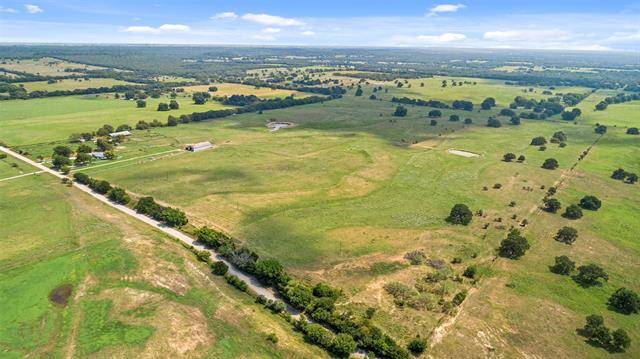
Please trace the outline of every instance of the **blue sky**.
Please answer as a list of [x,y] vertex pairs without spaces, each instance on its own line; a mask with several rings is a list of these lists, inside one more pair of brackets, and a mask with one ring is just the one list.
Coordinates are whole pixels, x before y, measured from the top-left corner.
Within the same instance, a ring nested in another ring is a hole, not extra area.
[[0,42],[100,43],[196,44],[348,46],[464,47],[469,48],[512,48],[640,51],[640,1],[546,0],[478,1],[340,0],[307,1],[303,0],[272,0],[144,1],[30,0],[24,1],[0,0]]

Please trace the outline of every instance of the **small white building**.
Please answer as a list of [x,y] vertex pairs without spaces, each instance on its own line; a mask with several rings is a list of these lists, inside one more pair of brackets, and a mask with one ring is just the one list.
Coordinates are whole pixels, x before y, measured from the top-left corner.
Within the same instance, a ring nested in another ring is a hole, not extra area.
[[118,132],[110,133],[109,136],[113,138],[113,137],[122,136],[130,136],[131,134],[131,132],[127,130]]
[[103,160],[107,159],[104,153],[105,152],[91,152],[91,156],[94,158],[101,160]]
[[205,141],[203,142],[196,143],[194,144],[190,144],[186,145],[185,149],[188,151],[195,152],[208,149],[213,148],[213,143],[212,145],[209,141]]

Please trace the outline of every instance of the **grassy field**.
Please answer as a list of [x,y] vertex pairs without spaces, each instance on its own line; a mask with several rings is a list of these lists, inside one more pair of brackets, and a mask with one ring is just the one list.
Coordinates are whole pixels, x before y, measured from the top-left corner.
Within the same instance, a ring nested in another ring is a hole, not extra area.
[[185,93],[202,92],[208,92],[209,87],[214,86],[218,88],[217,92],[210,93],[214,96],[248,95],[254,95],[263,98],[276,98],[289,96],[293,94],[297,97],[306,97],[310,94],[302,92],[278,89],[272,89],[263,87],[257,88],[253,86],[231,83],[216,83],[218,84],[192,86],[184,87]]
[[[461,79],[478,84],[441,88],[441,78],[410,80],[411,88],[385,84],[389,92],[379,94],[383,100],[368,100],[372,88],[365,86],[363,97],[353,97],[353,90],[342,99],[197,123],[139,131],[121,145],[117,161],[97,163],[85,170],[90,176],[105,179],[136,194],[153,196],[158,201],[182,208],[196,226],[208,225],[227,230],[262,256],[277,258],[297,277],[311,282],[328,281],[346,291],[339,306],[356,312],[376,307],[372,321],[404,344],[417,333],[430,337],[430,355],[437,357],[477,357],[499,355],[507,357],[605,357],[605,350],[591,347],[574,331],[583,325],[586,314],[602,314],[611,328],[625,328],[634,340],[631,349],[620,357],[640,356],[638,317],[621,315],[605,308],[608,296],[621,285],[640,291],[636,215],[640,210],[640,193],[636,187],[608,178],[618,166],[639,174],[638,152],[640,145],[638,136],[625,135],[625,127],[637,122],[638,103],[615,105],[603,112],[594,112],[592,106],[610,93],[598,90],[578,106],[584,112],[577,122],[524,120],[516,127],[500,116],[501,128],[488,128],[485,123],[516,96],[544,99],[543,89],[506,86],[500,81]],[[450,316],[437,309],[400,308],[384,289],[393,280],[411,286],[435,270],[427,265],[409,266],[403,255],[412,250],[422,250],[431,261],[442,261],[454,275],[460,275],[469,264],[478,266],[480,282],[447,279],[435,286],[433,296],[449,301],[457,291],[469,291],[458,316]],[[124,321],[125,317],[103,318],[119,304],[108,296],[93,295],[78,311],[90,311],[95,318],[89,329],[106,325],[120,333],[109,337],[151,341],[158,328],[142,321]],[[555,256],[567,254],[580,265],[591,262],[601,264],[611,277],[603,287],[581,288],[569,278],[552,274],[548,268]],[[435,126],[429,125],[428,107],[408,106],[407,117],[392,117],[396,105],[387,101],[392,95],[447,101],[466,99],[477,104],[474,112],[445,110]],[[603,208],[574,222],[538,209],[549,186],[559,186],[557,197],[565,207],[590,193],[603,200]],[[39,133],[19,132],[18,119],[11,120],[7,137],[30,153],[49,153],[53,144],[25,141],[27,135],[64,139],[62,129],[47,127],[45,118],[38,119]],[[518,262],[495,257],[495,250],[511,226],[521,228],[533,246]],[[444,221],[453,203],[466,203],[474,212],[482,210],[469,226],[451,226]],[[549,143],[544,151],[529,143],[534,136],[549,137],[558,130],[568,136],[566,148]],[[571,247],[552,240],[557,229],[567,224],[579,230],[579,240]],[[179,151],[183,144],[211,140],[215,149],[194,153]],[[294,122],[297,126],[272,132],[264,125],[271,120]],[[478,103],[491,95],[499,104],[493,111],[478,110]],[[539,167],[546,158],[558,159],[558,170],[546,170]],[[506,152],[527,157],[523,163],[501,161]],[[592,128],[597,121],[611,126],[602,138]],[[78,118],[72,110],[54,117],[53,123],[65,125],[61,118]],[[472,124],[447,121],[451,113],[474,120]],[[449,153],[450,149],[474,152],[481,156],[468,158]],[[586,92],[583,88],[558,88],[554,92]],[[99,98],[97,103],[133,103]],[[89,337],[88,343],[102,343],[103,337]],[[579,156],[589,148],[588,157],[578,162]],[[105,110],[119,113],[138,109]]]
[[[60,76],[79,75],[83,74],[82,70],[101,70],[106,68],[102,67],[82,64],[44,57],[45,58],[33,59],[0,59],[0,67],[10,70],[45,76]],[[68,72],[69,69],[81,71],[74,71]]]
[[111,87],[117,85],[131,85],[134,83],[108,78],[90,78],[88,79],[67,79],[59,80],[52,84],[50,84],[46,81],[39,81],[19,83],[17,84],[24,87],[28,92],[37,91],[47,91],[68,90],[92,88],[107,87]]
[[[455,100],[467,100],[479,105],[485,98],[490,97],[495,98],[497,105],[506,107],[513,101],[514,97],[519,96],[538,100],[551,97],[553,95],[544,95],[543,91],[550,89],[543,87],[537,87],[504,85],[504,81],[487,79],[465,78],[448,78],[437,76],[432,78],[418,79],[411,79],[400,88],[395,87],[393,84],[387,86],[389,89],[389,94],[396,96],[405,96],[413,98],[435,99],[447,102],[451,102]],[[558,87],[550,91],[554,93],[585,93],[590,91],[590,89],[578,87]],[[451,80],[458,82],[474,82],[477,84],[464,84],[461,86],[451,86]],[[442,80],[448,80],[447,87],[442,87]],[[420,86],[424,82],[424,87]],[[528,90],[533,88],[533,92]],[[410,89],[407,85],[411,85]]]
[[[206,266],[194,260],[193,256],[178,244],[138,222],[112,210],[78,191],[64,186],[49,176],[42,175],[0,182],[0,243],[3,249],[0,259],[0,347],[3,357],[143,357],[176,356],[229,358],[298,357],[324,357],[321,351],[304,343],[299,335],[294,333],[284,321],[254,304],[251,298],[238,292],[219,279],[211,276]],[[62,288],[70,288],[65,296],[52,300],[53,293]],[[271,343],[265,337],[274,332],[279,339],[278,345]]]
[[171,101],[167,96],[157,99],[147,99],[147,108],[137,108],[135,101],[128,101],[115,99],[113,94],[103,95],[94,95],[56,97],[28,100],[18,100],[4,101],[0,109],[0,140],[11,145],[36,145],[35,149],[29,151],[37,154],[37,145],[44,145],[47,154],[51,147],[49,142],[66,140],[71,133],[90,132],[107,123],[116,127],[121,124],[128,124],[132,126],[140,120],[152,121],[154,118],[165,123],[168,115],[177,116],[188,113],[227,108],[218,102],[210,101],[203,105],[195,105],[191,99],[185,96],[177,98],[181,109],[164,112],[157,111],[158,103]]

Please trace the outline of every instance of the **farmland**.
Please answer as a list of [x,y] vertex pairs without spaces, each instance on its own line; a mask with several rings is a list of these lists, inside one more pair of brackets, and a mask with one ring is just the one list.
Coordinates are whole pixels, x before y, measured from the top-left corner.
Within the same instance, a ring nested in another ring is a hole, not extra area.
[[[640,356],[640,327],[637,315],[617,312],[606,301],[620,287],[640,291],[637,215],[640,211],[638,184],[612,178],[612,171],[622,167],[627,175],[640,172],[640,136],[626,133],[629,127],[640,127],[640,101],[612,103],[605,110],[595,111],[598,102],[623,90],[589,87],[582,82],[554,86],[475,76],[407,76],[335,66],[279,66],[272,69],[248,69],[245,80],[277,80],[281,89],[237,83],[242,77],[225,82],[205,81],[196,75],[157,74],[153,85],[134,92],[127,101],[123,92],[1,101],[0,106],[0,142],[50,165],[54,146],[80,147],[67,139],[71,133],[87,132],[96,140],[98,127],[160,120],[163,125],[131,130],[132,135],[112,141],[114,158],[69,167],[71,174],[82,173],[126,190],[134,202],[145,196],[184,212],[189,223],[177,228],[194,237],[205,226],[224,233],[263,259],[276,260],[295,283],[328,283],[342,292],[331,310],[373,324],[404,348],[419,334],[429,345],[423,357],[604,357],[608,352],[577,333],[589,314],[602,315],[608,328],[626,330],[633,344],[617,357]],[[295,326],[256,303],[251,295],[235,290],[186,249],[162,234],[43,174],[12,178],[36,169],[11,157],[0,160],[0,242],[6,250],[0,254],[0,291],[5,311],[0,317],[0,349],[12,356],[147,356],[162,355],[220,357],[322,357],[328,355]],[[311,97],[335,85],[344,89],[344,94],[324,97],[319,101],[195,120],[187,118],[168,126],[167,117],[235,107],[223,105],[224,96],[251,97],[254,104],[270,104],[274,99]],[[580,266],[591,263],[603,267],[608,279],[599,285],[584,285],[575,276],[555,274],[549,267],[563,254]],[[530,246],[523,255],[512,259],[497,250],[511,229],[518,229]],[[69,78],[56,83],[26,82],[25,89],[75,89],[86,84]],[[595,210],[584,207],[578,220],[562,214],[587,195],[603,201]],[[470,223],[456,226],[447,219],[454,204],[467,205]],[[566,244],[556,239],[556,232],[566,225],[578,231],[576,243]],[[186,144],[210,141],[214,148],[196,152],[184,151]],[[544,200],[552,197],[562,204],[557,214],[541,209]],[[93,78],[86,83],[107,86],[127,83],[110,78]],[[63,305],[51,301],[51,295],[70,289],[71,295]],[[492,68],[518,74],[518,67],[505,62]],[[158,112],[159,103],[177,102],[180,108]],[[569,121],[561,116],[576,107],[581,112]],[[198,92],[214,96],[195,105]],[[577,104],[564,103],[567,93],[578,97]],[[176,88],[174,82],[192,81],[199,84]],[[548,159],[557,160],[558,167],[543,168]],[[292,124],[284,128],[267,127],[272,122]],[[471,104],[473,109],[458,108],[455,103]],[[481,106],[490,96],[496,105]],[[547,74],[544,68],[536,65],[536,73]],[[84,141],[92,150],[99,142]],[[562,108],[554,113],[548,103]],[[544,142],[532,144],[541,135]]]
[[96,78],[90,79],[65,79],[59,80],[54,83],[49,83],[46,81],[35,81],[18,84],[23,86],[28,91],[52,91],[82,89],[104,87],[111,87],[117,85],[131,85],[134,83],[106,78]]
[[[5,357],[21,357],[29,353],[45,356],[145,356],[170,355],[210,356],[232,358],[240,356],[253,357],[275,356],[296,357],[323,356],[318,350],[305,344],[280,321],[276,320],[218,279],[208,277],[206,268],[179,245],[136,221],[93,201],[76,190],[61,185],[45,174],[0,183],[2,254],[0,258],[0,301],[4,309],[0,315],[0,345]],[[55,290],[65,286],[72,288],[69,298],[64,297],[64,303],[56,303],[49,298]],[[265,339],[273,331],[281,340],[276,346]],[[244,340],[252,340],[252,347],[244,346]]]

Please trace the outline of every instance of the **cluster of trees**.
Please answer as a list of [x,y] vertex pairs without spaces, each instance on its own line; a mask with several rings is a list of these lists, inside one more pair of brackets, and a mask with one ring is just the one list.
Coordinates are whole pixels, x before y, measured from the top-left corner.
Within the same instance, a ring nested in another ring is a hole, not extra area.
[[82,184],[86,185],[94,191],[98,193],[106,196],[112,201],[119,204],[125,205],[129,203],[131,199],[124,189],[117,187],[112,187],[108,181],[95,179],[90,177],[84,173],[78,172],[73,175],[75,181]]
[[621,93],[611,97],[606,97],[603,101],[599,102],[595,107],[596,110],[601,111],[605,110],[609,106],[607,105],[622,103],[631,101],[640,100],[640,93],[636,93],[630,94]]
[[[169,104],[165,103],[159,103],[158,106],[157,111],[167,111],[172,110],[179,109],[179,103],[175,100],[170,100],[170,102]],[[146,102],[145,105],[143,106],[146,106]]]
[[590,95],[590,93],[585,93],[581,94],[575,93],[566,93],[562,95],[562,102],[567,106],[571,107],[575,106],[580,103],[583,99]]
[[562,120],[569,121],[573,121],[578,118],[581,114],[581,110],[577,108],[574,108],[570,111],[563,111],[561,114],[561,116]]
[[[512,162],[515,158],[516,160],[516,155],[513,153],[505,153],[503,156],[503,161],[508,162]],[[525,161],[526,157],[523,155],[521,155],[517,157],[517,162],[521,163]]]
[[179,209],[170,207],[166,207],[156,203],[153,197],[141,197],[134,207],[136,211],[156,220],[160,221],[171,227],[180,227],[185,225],[188,223],[188,219],[183,211]]
[[194,102],[194,104],[201,105],[211,98],[211,94],[207,92],[196,92],[192,94],[192,98]]
[[[452,104],[452,108],[455,109],[459,110],[472,111],[474,106],[472,102],[471,101],[461,100],[454,100]],[[494,106],[495,104],[495,99],[494,101]]]
[[399,98],[393,97],[390,102],[399,103],[420,106],[431,107],[435,108],[446,109],[450,108],[450,106],[443,102],[435,100],[430,100],[414,99],[406,97]]
[[[408,352],[396,344],[393,339],[383,333],[366,319],[355,317],[348,313],[339,313],[334,306],[342,291],[321,282],[312,287],[291,278],[280,263],[273,259],[261,259],[258,254],[243,246],[238,246],[233,239],[226,235],[205,226],[196,232],[198,241],[214,249],[235,266],[247,273],[252,274],[263,283],[274,287],[292,306],[310,316],[316,324],[311,324],[303,317],[296,323],[296,327],[303,332],[308,340],[327,349],[338,356],[347,356],[354,350],[355,346],[352,342],[363,348],[368,349],[381,357],[408,358]],[[319,324],[325,325],[331,328],[336,332],[335,339],[332,333]],[[261,302],[268,303],[265,299],[260,299]]]
[[560,98],[555,97],[548,99],[544,99],[537,101],[534,99],[528,99],[518,95],[509,106],[510,109],[514,110],[518,108],[522,108],[532,110],[534,116],[525,113],[521,113],[520,117],[534,119],[542,119],[559,114],[564,110],[564,106],[560,102]]
[[619,168],[613,172],[611,176],[611,178],[622,181],[629,184],[633,184],[637,182],[638,180],[638,175],[634,173],[628,172],[621,168]]
[[599,315],[590,315],[586,317],[586,323],[584,327],[579,330],[580,334],[587,338],[590,344],[592,345],[601,347],[611,352],[623,352],[627,350],[631,343],[631,339],[624,329],[618,329],[612,332],[605,326],[603,317]]
[[231,96],[224,98],[222,102],[226,105],[237,106],[244,106],[252,104],[260,101],[260,98],[254,95],[231,95]]

